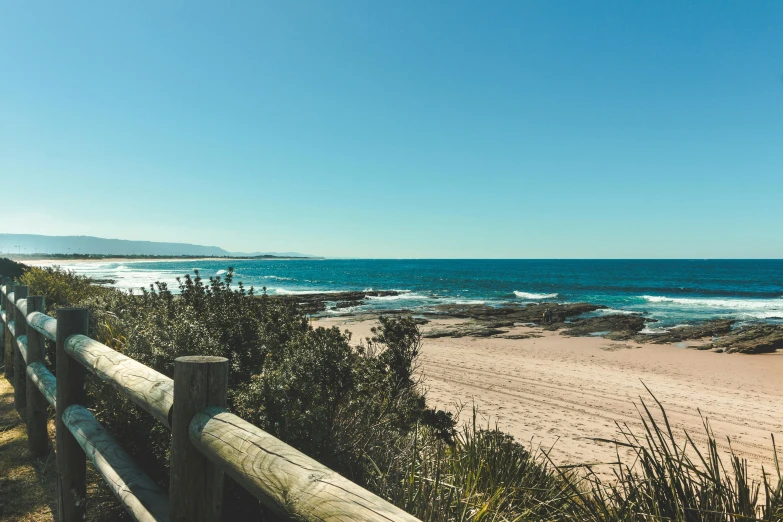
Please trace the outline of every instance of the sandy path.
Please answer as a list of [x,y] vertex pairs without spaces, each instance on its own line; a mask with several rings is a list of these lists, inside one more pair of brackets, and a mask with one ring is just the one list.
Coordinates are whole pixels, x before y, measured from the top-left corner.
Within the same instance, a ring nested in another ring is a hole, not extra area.
[[[593,437],[615,439],[618,435],[615,422],[623,423],[641,433],[641,424],[634,403],[647,396],[642,380],[664,405],[675,429],[686,429],[697,442],[706,440],[698,408],[708,419],[723,448],[728,448],[727,436],[737,453],[747,458],[755,471],[772,464],[770,434],[783,435],[783,353],[764,355],[721,354],[685,349],[667,345],[642,345],[630,342],[619,343],[599,338],[567,338],[555,333],[519,328],[514,333],[537,333],[543,337],[519,340],[460,338],[425,339],[421,357],[421,371],[424,376],[429,405],[453,410],[456,403],[471,405],[474,401],[493,423],[520,440],[544,447],[554,446],[550,456],[558,463],[610,462],[616,460],[614,445],[594,442]],[[367,336],[374,321],[356,322],[329,318],[316,324],[340,326],[353,332],[356,340]]]

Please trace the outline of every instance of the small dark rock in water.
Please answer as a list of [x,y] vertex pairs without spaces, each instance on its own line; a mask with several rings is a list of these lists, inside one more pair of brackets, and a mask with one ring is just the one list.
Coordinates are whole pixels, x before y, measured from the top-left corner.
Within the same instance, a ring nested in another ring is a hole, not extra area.
[[650,334],[639,334],[633,337],[635,341],[642,343],[648,343],[661,344],[676,343],[696,339],[719,336],[730,333],[734,320],[719,319],[707,321],[696,325],[690,325],[673,328],[667,332]]
[[566,325],[566,329],[561,332],[562,335],[573,336],[583,336],[599,332],[611,332],[604,337],[615,340],[626,340],[631,338],[643,329],[645,324],[650,320],[638,315],[618,314],[578,319]]

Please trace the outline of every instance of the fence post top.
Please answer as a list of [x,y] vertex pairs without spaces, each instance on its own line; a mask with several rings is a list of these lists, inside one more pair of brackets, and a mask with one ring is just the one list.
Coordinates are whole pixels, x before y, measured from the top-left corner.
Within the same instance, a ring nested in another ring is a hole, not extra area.
[[57,308],[56,311],[58,314],[62,312],[69,313],[88,312],[89,310],[88,308],[82,307],[65,307],[61,308]]
[[227,363],[228,359],[224,357],[216,356],[183,356],[175,358],[175,363],[186,364],[204,364]]

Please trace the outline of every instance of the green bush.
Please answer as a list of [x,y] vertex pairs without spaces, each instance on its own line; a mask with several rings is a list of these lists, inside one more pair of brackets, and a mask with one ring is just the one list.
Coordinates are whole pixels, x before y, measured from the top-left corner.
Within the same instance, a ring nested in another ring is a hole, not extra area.
[[7,258],[0,258],[0,274],[3,278],[8,277],[14,279],[19,279],[29,268],[29,267],[21,263],[16,262]]
[[43,295],[46,313],[55,316],[57,308],[77,305],[98,296],[112,291],[109,289],[95,285],[91,278],[77,274],[72,271],[67,271],[57,266],[49,267],[29,267],[19,279],[20,283],[29,287],[28,295]]

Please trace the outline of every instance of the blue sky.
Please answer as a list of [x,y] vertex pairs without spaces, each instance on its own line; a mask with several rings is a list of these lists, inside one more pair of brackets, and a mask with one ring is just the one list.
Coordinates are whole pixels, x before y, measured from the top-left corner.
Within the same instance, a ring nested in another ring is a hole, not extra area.
[[783,257],[783,2],[607,2],[515,2],[44,2],[0,1],[0,172],[3,206],[1,232],[95,236],[215,244],[234,251],[272,250],[352,257],[694,257]]

